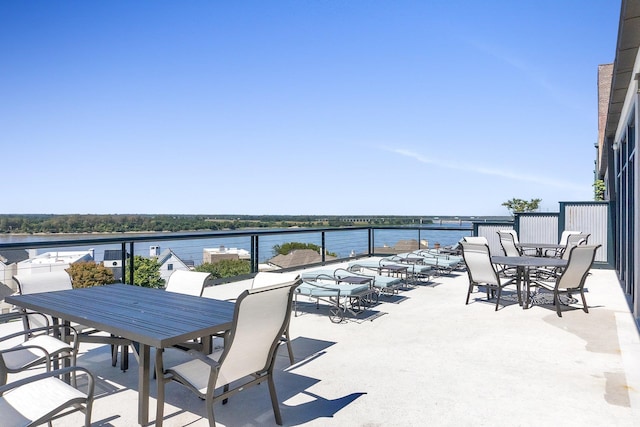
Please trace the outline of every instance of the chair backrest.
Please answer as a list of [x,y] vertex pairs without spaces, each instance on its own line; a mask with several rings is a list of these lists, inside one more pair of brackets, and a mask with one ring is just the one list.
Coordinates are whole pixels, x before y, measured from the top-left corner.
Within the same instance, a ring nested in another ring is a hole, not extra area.
[[571,248],[570,247],[567,265],[556,283],[556,288],[566,289],[567,288],[582,288],[595,258],[596,251],[602,245],[578,245]]
[[503,230],[497,232],[499,236],[501,246],[504,252],[505,256],[510,256],[512,257],[517,256],[521,256],[521,252],[519,250],[516,245],[517,243],[512,232],[514,230]]
[[463,258],[467,268],[469,279],[472,283],[484,283],[494,285],[500,285],[500,280],[498,274],[491,260],[490,250],[488,245],[479,243],[462,242],[462,248]]
[[487,238],[483,236],[467,236],[463,238],[463,239],[460,243],[468,242],[469,243],[484,244],[488,245],[489,244]]
[[202,296],[202,295],[206,281],[210,278],[211,273],[182,270],[176,270],[170,275],[165,288],[166,291],[190,295],[197,296]]
[[17,281],[19,293],[24,295],[37,293],[72,289],[72,283],[70,275],[66,271],[62,270],[60,271],[55,271],[42,273],[24,274],[17,274],[13,276],[14,280]]
[[572,248],[579,245],[587,245],[590,234],[575,233],[567,236],[567,241],[564,249],[561,256],[562,259],[568,259]]
[[560,245],[566,246],[568,237],[573,234],[581,234],[581,232],[577,231],[564,230],[561,235],[560,239],[559,244]]
[[300,275],[296,273],[287,273],[265,272],[259,272],[253,279],[251,285],[251,289],[277,285],[289,283],[293,283],[300,278]]
[[507,229],[503,230],[500,230],[500,232],[511,234],[513,238],[513,240],[517,245],[519,242],[519,238],[517,233],[516,230],[512,229]]
[[236,303],[232,328],[225,340],[225,348],[219,360],[220,366],[216,387],[223,385],[252,374],[264,372],[272,369],[278,344],[289,322],[291,311],[294,290],[301,282],[299,278],[295,282],[245,290],[238,298]]
[[[72,283],[70,275],[65,270],[39,273],[25,274],[17,274],[12,277],[17,282],[19,293],[25,295],[45,292],[67,290],[72,289]],[[51,316],[35,315],[28,315],[23,317],[23,321],[25,329],[35,328],[45,326],[47,322],[51,323]]]

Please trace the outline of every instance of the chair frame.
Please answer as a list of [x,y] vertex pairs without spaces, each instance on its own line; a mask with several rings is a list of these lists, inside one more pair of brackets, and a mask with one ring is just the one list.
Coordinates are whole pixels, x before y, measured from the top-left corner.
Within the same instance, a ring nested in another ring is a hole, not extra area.
[[[17,380],[0,386],[0,400],[6,400],[5,395],[16,389],[53,378],[55,382],[63,387],[69,387],[78,388],[62,381],[60,378],[70,375],[75,378],[78,372],[86,373],[88,380],[86,398],[79,398],[67,399],[56,406],[55,409],[43,414],[39,414],[38,418],[30,421],[28,426],[34,426],[47,423],[51,426],[51,421],[55,420],[75,412],[80,411],[84,413],[85,417],[84,426],[89,427],[91,424],[91,415],[94,397],[95,381],[93,376],[90,371],[85,368],[77,366],[73,366],[54,370],[47,369],[46,372]],[[38,403],[34,403],[34,407],[39,407]]]
[[[595,254],[602,245],[578,245],[571,247],[567,264],[563,269],[561,273],[554,282],[534,281],[533,285],[553,292],[554,298],[554,303],[558,317],[562,317],[560,294],[561,295],[565,294],[571,298],[573,293],[579,293],[581,297],[583,305],[583,312],[588,313],[588,307],[584,293],[584,284],[595,259]],[[582,265],[575,266],[575,264],[585,260],[576,258],[578,256],[576,251],[591,251],[590,259],[588,266]],[[583,271],[573,271],[582,267]],[[569,281],[569,285],[564,284]]]
[[[44,318],[45,326],[29,329],[24,329],[0,337],[0,343],[23,336],[23,342],[0,351],[0,352],[9,351],[13,352],[28,351],[30,355],[28,359],[18,360],[22,365],[13,367],[7,366],[4,360],[0,360],[0,386],[7,383],[8,375],[31,369],[43,364],[47,364],[47,369],[51,368],[52,361],[57,368],[62,359],[69,359],[70,366],[75,366],[77,357],[79,340],[77,331],[72,326],[54,325],[49,325],[47,317],[43,314],[34,311],[31,315],[39,314]],[[5,323],[26,316],[21,312],[0,315],[0,323]],[[32,350],[43,353],[39,358],[35,355]],[[65,341],[59,338],[62,335],[66,336]],[[64,329],[65,333],[61,335],[61,329]],[[75,382],[75,377],[70,379]],[[45,339],[42,343],[40,338]]]
[[[117,363],[118,348],[121,348],[121,362],[120,367],[122,371],[128,370],[128,347],[133,343],[129,340],[121,337],[96,335],[99,331],[95,329],[81,330],[86,327],[82,325],[75,325],[78,333],[78,340],[81,342],[107,344],[111,346],[112,366],[116,367]],[[57,284],[52,288],[35,288],[41,285],[40,283],[34,283],[34,289],[27,292],[27,294],[53,291],[60,290],[72,289],[72,284],[70,275],[64,270],[52,272],[49,274],[59,273],[61,281],[65,274],[68,281],[68,285],[65,279],[64,285]],[[13,280],[18,284],[18,290],[21,295],[25,293],[24,286],[25,282],[24,278],[29,276],[14,275]],[[21,310],[25,315],[23,319],[25,329],[32,329],[33,327],[30,323],[29,316],[35,313],[25,310]],[[32,275],[36,276],[48,273],[35,273]]]

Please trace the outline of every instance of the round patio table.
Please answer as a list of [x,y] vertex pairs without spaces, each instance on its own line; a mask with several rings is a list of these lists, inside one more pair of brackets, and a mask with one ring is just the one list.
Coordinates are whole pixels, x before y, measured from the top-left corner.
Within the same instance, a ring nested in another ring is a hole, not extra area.
[[517,268],[517,276],[518,284],[525,284],[521,288],[525,294],[525,302],[523,306],[524,309],[529,308],[530,300],[530,283],[529,272],[531,268],[553,267],[551,268],[564,267],[567,265],[567,260],[558,258],[539,257],[521,256],[517,257],[503,256],[492,256],[491,260],[494,264],[498,264]]

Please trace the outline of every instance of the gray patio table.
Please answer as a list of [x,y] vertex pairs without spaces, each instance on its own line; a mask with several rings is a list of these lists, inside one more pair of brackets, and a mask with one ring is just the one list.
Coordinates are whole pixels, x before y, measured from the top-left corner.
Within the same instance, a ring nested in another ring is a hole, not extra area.
[[562,245],[555,243],[519,243],[515,245],[520,249],[536,249],[536,256],[542,256],[543,250],[546,249],[558,249],[563,248],[567,245]]
[[150,358],[150,348],[162,349],[194,339],[203,339],[203,348],[210,348],[212,335],[231,328],[235,304],[230,302],[169,292],[162,290],[124,284],[113,284],[94,287],[5,297],[6,302],[27,309],[42,312],[65,322],[77,322],[139,343],[138,350],[138,395],[138,421],[141,426],[149,423]]
[[524,286],[520,289],[524,289],[526,299],[523,305],[524,309],[529,308],[530,292],[530,284],[529,271],[531,268],[552,267],[565,267],[567,264],[567,260],[562,259],[545,257],[517,256],[492,256],[491,260],[494,264],[498,264],[517,268],[517,279],[521,285],[524,281]]

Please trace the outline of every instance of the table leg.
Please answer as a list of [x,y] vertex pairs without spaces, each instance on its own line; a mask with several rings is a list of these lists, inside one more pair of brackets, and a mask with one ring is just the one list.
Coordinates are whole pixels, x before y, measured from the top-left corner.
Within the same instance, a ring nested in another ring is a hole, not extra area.
[[213,341],[211,335],[206,335],[208,336],[203,337],[200,339],[202,348],[202,352],[205,354],[211,354],[213,351]]
[[139,342],[139,351],[138,387],[138,423],[141,425],[147,425],[149,420],[149,406],[150,384],[150,346]]
[[526,291],[526,302],[524,306],[525,309],[529,309],[531,300],[530,289],[530,283],[529,268],[523,267],[525,277],[524,278],[524,284]]
[[523,308],[526,308],[527,297],[525,296],[523,303],[523,295],[521,294],[526,294],[525,276],[523,267],[518,266],[516,269],[516,275],[517,287],[520,291],[519,292],[518,299],[519,305],[523,306]]

